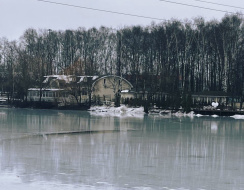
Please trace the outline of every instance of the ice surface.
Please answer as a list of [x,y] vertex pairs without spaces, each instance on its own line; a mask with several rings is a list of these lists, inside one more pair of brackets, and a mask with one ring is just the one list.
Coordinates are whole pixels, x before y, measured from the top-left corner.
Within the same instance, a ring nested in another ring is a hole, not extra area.
[[[122,116],[128,112],[139,112],[143,118],[128,117],[121,119],[113,116],[105,117],[95,116],[85,111],[57,110],[7,109],[1,109],[0,113],[6,113],[1,115],[0,126],[0,138],[4,138],[0,143],[0,189],[17,190],[71,190],[75,189],[84,190],[125,190],[134,189],[157,190],[161,189],[170,190],[210,190],[214,189],[229,190],[243,190],[243,157],[244,149],[243,144],[244,120],[236,120],[230,117],[222,118],[207,117],[190,119],[179,112],[183,117],[179,118],[170,114],[156,114],[144,117],[143,108],[129,108],[123,105],[118,108],[108,107],[96,108],[117,114]],[[64,134],[65,131],[89,131],[95,132],[93,133]],[[40,135],[49,133],[50,135]]]

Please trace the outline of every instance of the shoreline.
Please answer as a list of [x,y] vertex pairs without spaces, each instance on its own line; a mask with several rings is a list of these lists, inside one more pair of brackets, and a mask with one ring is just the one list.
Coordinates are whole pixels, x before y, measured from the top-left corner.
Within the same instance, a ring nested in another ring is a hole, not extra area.
[[[128,107],[124,105],[119,106],[121,107],[100,106],[90,106],[92,107],[86,111],[88,111],[92,114],[94,115],[105,116],[115,116],[122,117],[126,116],[131,117],[129,116],[135,117],[135,116],[139,117],[143,117],[146,115],[152,116],[167,117],[173,116],[180,117],[212,117],[216,118],[217,117],[228,117],[236,119],[244,119],[244,114],[238,114],[241,112],[235,111],[230,112],[233,114],[229,115],[219,115],[215,113],[217,112],[212,112],[212,114],[201,114],[197,113],[192,110],[191,112],[187,113],[183,112],[180,110],[160,109],[153,109],[148,112],[150,113],[145,113],[143,107]],[[221,110],[216,110],[219,111]]]
[[46,104],[35,105],[31,104],[27,104],[27,106],[17,106],[13,104],[0,104],[0,108],[21,108],[38,109],[61,110],[87,111],[93,115],[102,116],[128,117],[136,117],[141,118],[145,116],[145,115],[152,116],[167,117],[167,118],[171,116],[182,117],[201,117],[205,116],[216,117],[230,117],[236,119],[244,119],[244,113],[243,111],[221,110],[216,109],[210,110],[196,109],[192,109],[192,111],[188,113],[182,112],[181,109],[165,109],[155,108],[149,109],[149,113],[145,113],[144,108],[145,107],[129,107],[123,104],[119,107],[108,106],[104,105],[100,106],[96,105],[90,107],[86,105],[71,105],[63,106],[61,107],[48,105],[48,103],[44,103]]

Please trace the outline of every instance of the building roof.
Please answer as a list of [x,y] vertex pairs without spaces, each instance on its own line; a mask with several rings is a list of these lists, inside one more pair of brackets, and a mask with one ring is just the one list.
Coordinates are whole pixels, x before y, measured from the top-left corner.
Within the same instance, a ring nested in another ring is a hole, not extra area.
[[92,81],[94,81],[98,78],[100,77],[98,76],[77,76],[80,78],[78,82],[79,83],[83,82],[85,78],[91,78]]
[[133,87],[132,83],[123,77],[115,75],[104,75],[106,76],[99,77],[95,80],[92,86],[94,87],[95,83],[99,80],[104,79],[110,77],[118,78],[123,80],[128,83],[131,87],[132,89]]
[[46,76],[43,76],[47,78],[42,82],[44,83],[48,83],[50,78],[53,79],[55,79],[65,81],[65,83],[69,83],[72,82],[74,77],[76,76],[73,75],[50,75]]
[[[61,91],[65,89],[60,89],[46,88],[42,88],[41,90],[44,91]],[[28,91],[40,91],[40,89],[41,88],[29,88]]]

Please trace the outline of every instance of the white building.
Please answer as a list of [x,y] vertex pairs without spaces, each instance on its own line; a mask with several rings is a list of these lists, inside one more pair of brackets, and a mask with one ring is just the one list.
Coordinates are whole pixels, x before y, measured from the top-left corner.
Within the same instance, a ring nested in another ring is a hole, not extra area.
[[66,105],[82,103],[89,101],[89,98],[100,97],[102,101],[114,101],[115,95],[117,92],[121,93],[121,98],[130,98],[134,97],[134,93],[131,90],[133,87],[131,83],[124,78],[112,75],[99,77],[97,76],[85,76],[63,75],[50,75],[45,77],[42,88],[32,88],[28,89],[27,101],[37,102],[41,100],[43,102],[49,102],[58,105]]

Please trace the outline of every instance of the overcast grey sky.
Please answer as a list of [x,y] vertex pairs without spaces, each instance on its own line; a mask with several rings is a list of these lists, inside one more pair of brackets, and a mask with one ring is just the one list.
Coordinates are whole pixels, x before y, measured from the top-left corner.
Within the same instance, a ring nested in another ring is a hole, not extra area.
[[[105,26],[116,28],[121,28],[125,26],[138,25],[148,26],[153,21],[158,24],[160,21],[155,19],[151,19],[115,14],[81,8],[48,3],[35,0],[0,0],[0,37],[5,37],[11,40],[18,39],[27,28],[60,30],[71,29],[76,29],[79,27],[83,27],[87,28]],[[191,19],[200,16],[204,17],[207,20],[216,19],[220,20],[225,14],[224,12],[204,9],[177,4],[176,3],[182,3],[191,5],[232,12],[244,12],[244,0],[207,0],[205,1],[239,7],[237,8],[211,4],[195,0],[167,0],[175,3],[173,3],[157,0],[47,0],[54,2],[61,3],[83,7],[91,8],[123,13],[169,20],[167,19],[175,18],[180,20]]]

